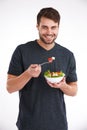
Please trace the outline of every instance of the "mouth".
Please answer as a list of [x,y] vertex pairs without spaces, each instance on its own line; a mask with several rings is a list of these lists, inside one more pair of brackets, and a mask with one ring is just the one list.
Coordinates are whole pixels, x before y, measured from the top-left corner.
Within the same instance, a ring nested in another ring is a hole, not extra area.
[[53,38],[53,35],[45,35],[45,39],[49,41],[53,40],[54,36]]

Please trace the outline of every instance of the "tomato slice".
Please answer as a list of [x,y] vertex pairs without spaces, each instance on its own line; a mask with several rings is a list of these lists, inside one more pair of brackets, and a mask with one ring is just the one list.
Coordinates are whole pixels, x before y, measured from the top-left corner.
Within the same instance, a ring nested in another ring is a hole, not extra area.
[[55,57],[49,57],[48,60],[48,62],[53,62],[54,59],[55,61]]

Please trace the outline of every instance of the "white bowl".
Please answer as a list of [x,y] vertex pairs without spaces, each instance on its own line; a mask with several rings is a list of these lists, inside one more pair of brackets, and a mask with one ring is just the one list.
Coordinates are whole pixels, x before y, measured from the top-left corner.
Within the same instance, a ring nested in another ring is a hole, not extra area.
[[64,77],[65,76],[59,77],[49,77],[45,76],[45,79],[50,82],[53,83],[59,83]]

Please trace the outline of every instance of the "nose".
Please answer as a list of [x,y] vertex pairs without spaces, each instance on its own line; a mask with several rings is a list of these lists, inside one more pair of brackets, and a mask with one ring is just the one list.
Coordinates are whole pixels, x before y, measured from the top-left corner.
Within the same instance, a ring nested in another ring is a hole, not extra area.
[[47,31],[48,34],[52,34],[52,29],[50,28],[48,28]]

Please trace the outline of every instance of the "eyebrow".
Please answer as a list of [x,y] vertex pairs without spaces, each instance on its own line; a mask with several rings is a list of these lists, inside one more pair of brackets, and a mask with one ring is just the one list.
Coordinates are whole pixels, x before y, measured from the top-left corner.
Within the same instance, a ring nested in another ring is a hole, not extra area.
[[[54,26],[51,26],[51,28],[55,28],[59,26],[56,25],[52,25]],[[43,27],[47,27],[48,29],[48,26],[44,25],[41,26]]]

